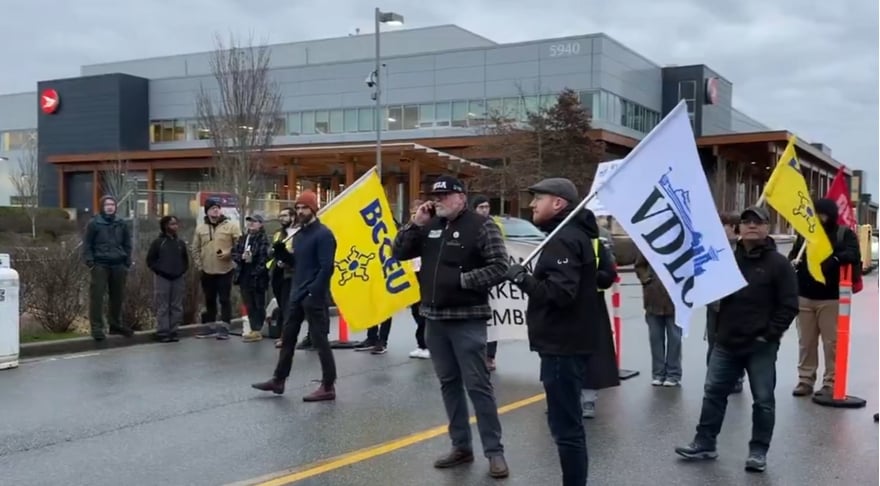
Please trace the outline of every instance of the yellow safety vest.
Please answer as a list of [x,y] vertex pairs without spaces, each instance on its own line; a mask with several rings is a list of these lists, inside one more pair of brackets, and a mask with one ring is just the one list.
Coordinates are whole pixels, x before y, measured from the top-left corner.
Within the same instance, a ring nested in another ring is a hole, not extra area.
[[[284,230],[279,230],[274,236],[272,241],[273,245],[281,239],[281,236],[284,232]],[[273,257],[266,262],[266,268],[270,270],[274,267],[275,260]],[[293,242],[292,242],[293,238],[289,238],[285,245],[287,247],[288,251],[292,251],[293,247],[292,248]]]

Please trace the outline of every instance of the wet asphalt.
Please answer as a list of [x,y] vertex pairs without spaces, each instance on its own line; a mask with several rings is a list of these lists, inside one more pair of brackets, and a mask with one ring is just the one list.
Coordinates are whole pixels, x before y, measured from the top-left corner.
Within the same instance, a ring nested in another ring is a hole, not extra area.
[[[430,362],[407,358],[415,346],[413,321],[405,312],[394,320],[389,351],[384,357],[338,349],[335,353],[340,376],[335,403],[302,403],[301,396],[311,391],[321,373],[315,352],[298,352],[284,397],[261,394],[248,386],[271,375],[277,353],[269,340],[253,344],[188,339],[176,344],[154,344],[24,362],[19,369],[0,372],[0,485],[209,485],[240,484],[278,472],[297,468],[446,424],[439,389]],[[789,393],[796,382],[797,338],[794,326],[785,336],[778,360],[777,421],[766,473],[755,475],[743,470],[751,426],[750,392],[730,397],[717,461],[693,464],[677,460],[672,448],[692,439],[701,404],[705,364],[704,319],[697,318],[684,345],[684,377],[681,389],[650,387],[650,357],[639,288],[631,274],[625,276],[623,288],[623,367],[640,371],[641,375],[600,393],[597,418],[586,421],[590,456],[590,485],[687,485],[710,484],[775,485],[878,485],[878,429],[871,417],[878,407],[878,293],[876,277],[868,278],[854,305],[849,391],[868,400],[868,408],[854,410],[826,409]],[[557,455],[547,429],[543,401],[503,414],[504,442],[512,477],[499,481],[487,478],[487,463],[479,456],[474,464],[454,470],[434,470],[430,463],[450,447],[445,434],[298,482],[307,486],[404,485],[552,485],[561,483]],[[522,342],[504,342],[498,348],[498,371],[492,376],[500,406],[541,393],[536,358]]]

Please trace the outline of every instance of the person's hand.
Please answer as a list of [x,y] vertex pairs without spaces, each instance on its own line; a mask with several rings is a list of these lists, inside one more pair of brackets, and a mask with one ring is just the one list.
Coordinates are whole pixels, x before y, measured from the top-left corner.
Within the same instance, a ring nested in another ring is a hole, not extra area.
[[217,255],[218,259],[222,261],[227,261],[231,259],[231,252],[223,252],[222,250],[217,253]]
[[433,216],[434,201],[429,201],[420,205],[415,212],[412,217],[412,223],[418,226],[423,226],[429,222]]
[[505,275],[505,279],[514,283],[515,284],[521,284],[524,280],[527,275],[527,272],[524,266],[517,264],[509,267],[508,271]]
[[251,263],[253,258],[253,256],[251,252],[249,251],[245,251],[243,257],[245,262],[247,263]]

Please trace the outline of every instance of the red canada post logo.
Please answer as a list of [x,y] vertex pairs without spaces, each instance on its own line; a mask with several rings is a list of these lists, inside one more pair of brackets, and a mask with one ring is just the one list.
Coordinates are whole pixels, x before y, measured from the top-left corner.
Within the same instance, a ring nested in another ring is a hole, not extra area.
[[48,88],[41,92],[39,101],[40,109],[46,114],[54,114],[58,110],[60,103],[60,99],[56,90]]

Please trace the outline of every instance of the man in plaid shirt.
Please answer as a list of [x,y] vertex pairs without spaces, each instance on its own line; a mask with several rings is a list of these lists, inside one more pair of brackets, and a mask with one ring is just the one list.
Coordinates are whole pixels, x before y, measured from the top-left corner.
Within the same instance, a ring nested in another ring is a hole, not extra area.
[[440,176],[431,188],[433,200],[420,205],[411,220],[398,234],[394,243],[394,257],[401,261],[421,258],[419,277],[421,292],[421,313],[427,320],[426,339],[436,373],[440,379],[442,395],[448,418],[452,450],[433,464],[437,468],[448,468],[472,462],[474,458],[465,389],[473,404],[485,456],[489,459],[489,476],[496,478],[508,477],[508,467],[504,458],[500,424],[495,397],[486,361],[487,321],[493,316],[489,303],[489,290],[503,280],[509,265],[507,250],[498,226],[490,219],[479,215],[467,208],[467,198],[463,184],[452,176]]

